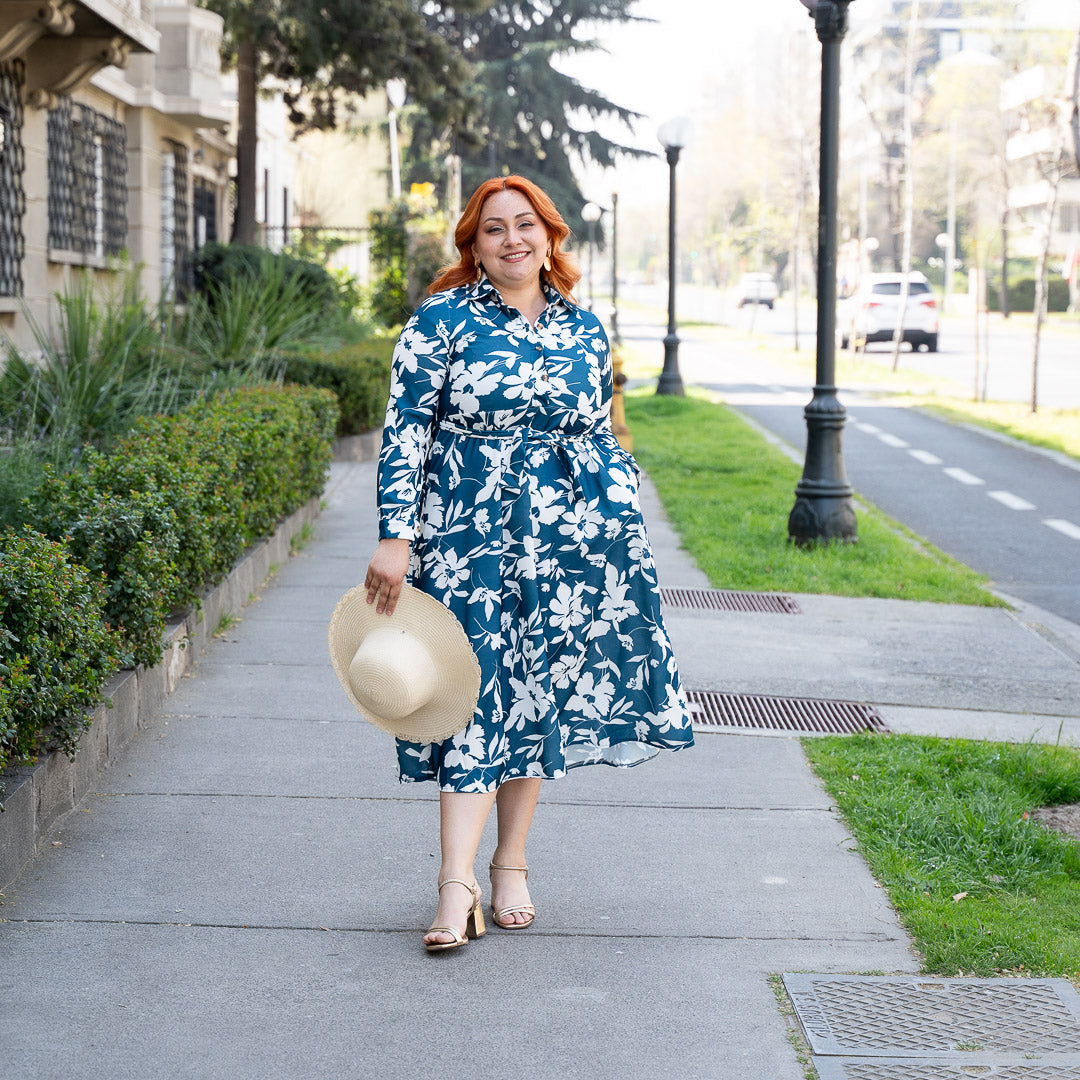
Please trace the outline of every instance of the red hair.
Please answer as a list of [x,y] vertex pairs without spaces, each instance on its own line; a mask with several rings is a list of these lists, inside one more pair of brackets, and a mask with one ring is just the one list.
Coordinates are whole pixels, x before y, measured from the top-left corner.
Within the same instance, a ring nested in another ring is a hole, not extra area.
[[582,275],[572,258],[561,250],[561,245],[572,232],[548,195],[534,183],[520,176],[510,175],[490,179],[481,184],[470,198],[455,229],[454,243],[460,254],[458,262],[445,266],[426,291],[429,295],[475,281],[478,271],[472,248],[479,228],[481,211],[484,203],[490,196],[504,190],[515,190],[524,195],[529,201],[547,230],[551,244],[551,270],[543,270],[542,274],[567,299],[573,300],[572,289]]

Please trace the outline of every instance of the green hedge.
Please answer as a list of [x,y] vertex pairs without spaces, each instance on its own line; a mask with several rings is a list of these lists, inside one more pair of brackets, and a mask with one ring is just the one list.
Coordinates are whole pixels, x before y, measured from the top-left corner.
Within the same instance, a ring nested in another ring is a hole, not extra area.
[[[1024,278],[1010,282],[1009,289],[1010,310],[1018,312],[1033,312],[1035,297],[1035,278]],[[1068,310],[1069,302],[1069,283],[1059,278],[1050,278],[1048,284],[1048,312],[1064,312]],[[987,303],[989,311],[1001,311],[1000,288],[991,285],[987,291]]]
[[391,361],[395,342],[387,338],[333,347],[307,347],[286,353],[284,375],[288,382],[330,389],[338,398],[340,413],[337,432],[340,436],[357,434],[382,426],[389,394]]
[[278,521],[321,491],[332,454],[338,411],[334,396],[324,388],[260,387],[232,391],[169,416],[146,417],[108,453],[87,450],[80,471],[61,475],[47,469],[39,489],[26,503],[27,530],[0,532],[0,768],[25,761],[54,743],[70,751],[107,678],[117,667],[156,663],[161,656],[165,623],[170,613],[194,600],[202,588],[225,575],[248,544],[272,531]]
[[46,740],[72,754],[81,731],[89,724],[91,712],[100,701],[100,689],[118,663],[115,636],[104,619],[105,585],[100,577],[75,564],[64,546],[28,529],[0,534],[0,767],[30,762]]

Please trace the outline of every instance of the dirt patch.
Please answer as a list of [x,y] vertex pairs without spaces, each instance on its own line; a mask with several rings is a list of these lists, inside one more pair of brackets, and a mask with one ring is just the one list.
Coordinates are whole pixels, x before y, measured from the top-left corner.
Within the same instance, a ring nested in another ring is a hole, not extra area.
[[1080,842],[1080,803],[1074,803],[1036,808],[1029,813],[1031,817],[1058,831],[1065,833]]

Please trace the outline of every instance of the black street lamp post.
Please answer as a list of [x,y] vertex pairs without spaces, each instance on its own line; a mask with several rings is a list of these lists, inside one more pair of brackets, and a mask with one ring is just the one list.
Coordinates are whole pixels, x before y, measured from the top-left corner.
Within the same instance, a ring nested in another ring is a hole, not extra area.
[[681,150],[687,144],[689,137],[689,120],[682,117],[662,124],[658,132],[658,138],[665,149],[669,170],[668,288],[668,323],[667,334],[664,339],[664,366],[658,381],[657,394],[684,396],[685,390],[678,364],[678,350],[679,340],[676,327],[675,306],[677,272],[676,267],[676,167]]
[[835,375],[837,280],[837,179],[839,168],[839,115],[840,47],[847,30],[849,0],[800,0],[811,12],[822,48],[819,225],[817,268],[818,303],[817,308],[816,379],[811,402],[806,406],[807,447],[803,474],[796,488],[796,501],[788,520],[789,539],[800,545],[836,540],[854,542],[857,538],[857,522],[852,499],[853,490],[847,480],[842,451],[842,437],[846,414],[836,395]]
[[595,242],[595,226],[602,213],[602,208],[592,202],[587,202],[581,211],[581,215],[587,226],[587,249],[588,259],[587,274],[588,308],[591,312],[594,308],[594,277],[593,273]]

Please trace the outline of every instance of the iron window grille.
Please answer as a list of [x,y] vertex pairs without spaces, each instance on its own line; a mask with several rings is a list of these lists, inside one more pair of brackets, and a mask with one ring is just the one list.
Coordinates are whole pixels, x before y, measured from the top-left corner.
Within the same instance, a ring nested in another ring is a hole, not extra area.
[[125,251],[127,235],[126,130],[121,122],[64,96],[48,118],[48,196],[49,244],[52,248],[95,256],[118,255]]
[[24,83],[24,63],[20,60],[0,63],[0,296],[11,297],[21,296],[23,291],[22,265],[25,249],[23,224],[26,202],[24,185],[25,155],[23,140],[23,122],[22,91]]
[[162,294],[182,301],[192,286],[191,240],[190,233],[188,150],[185,145],[169,141],[162,156],[161,251],[162,273]]
[[194,181],[193,196],[193,212],[195,227],[194,246],[197,251],[207,244],[216,242],[218,238],[217,219],[217,208],[218,190],[217,186],[198,176]]

